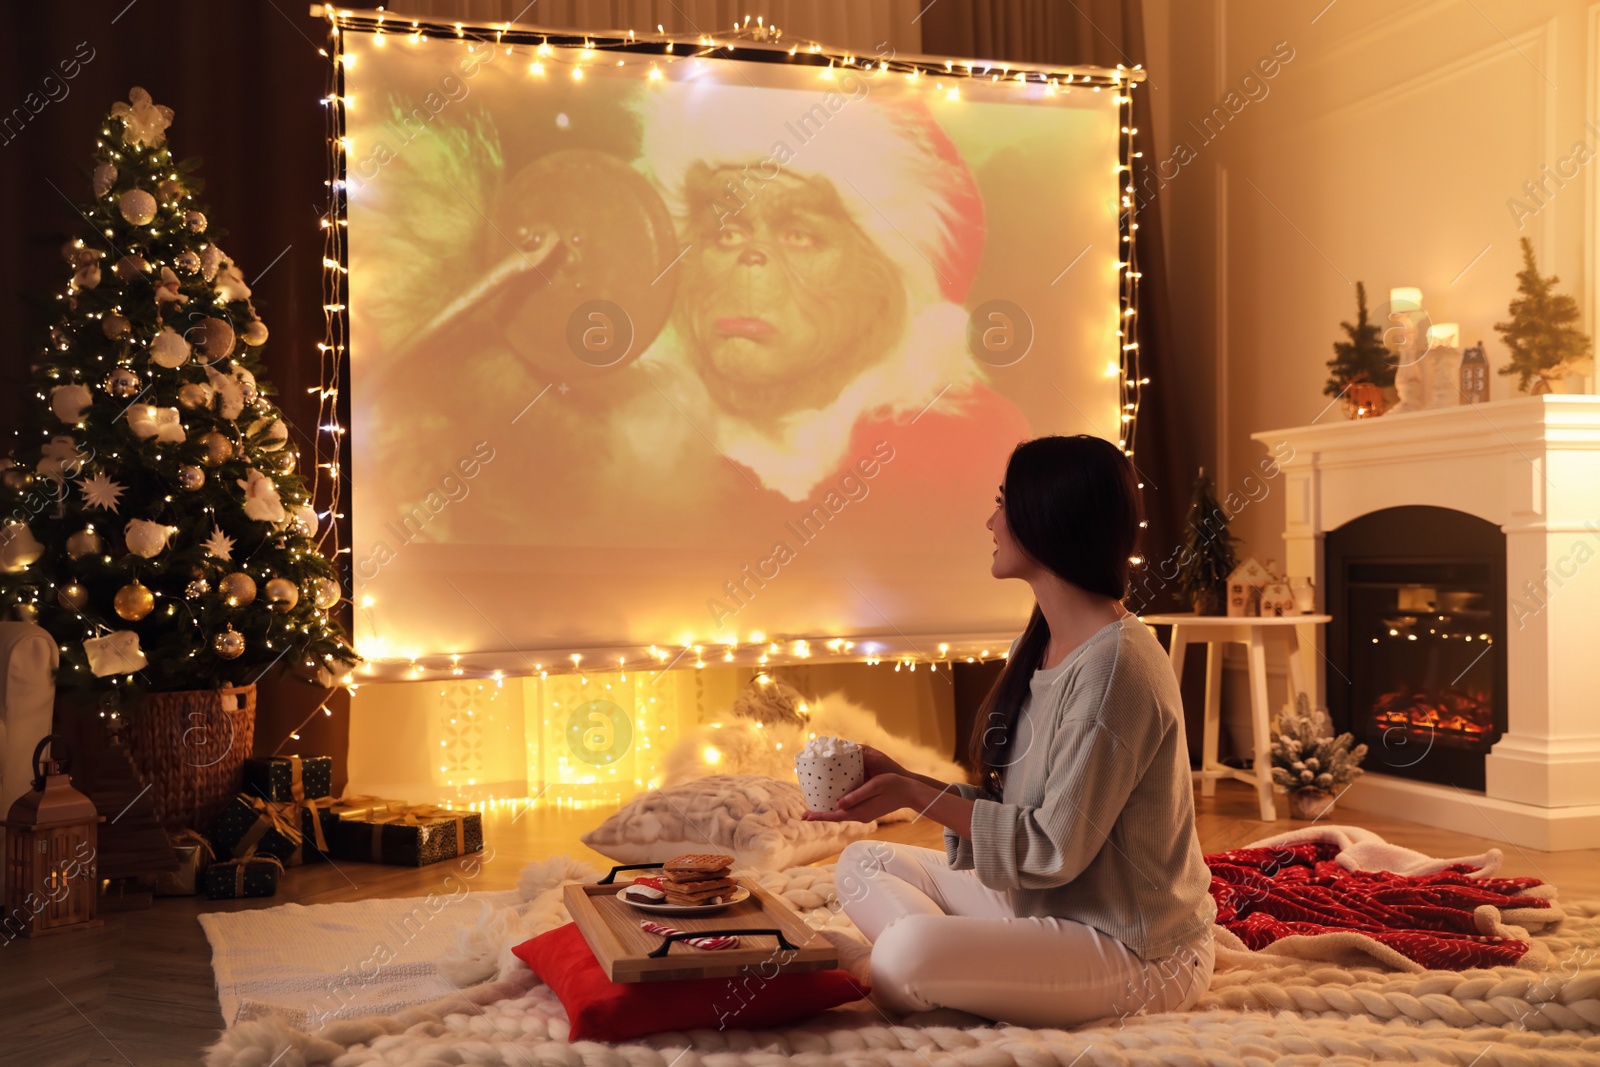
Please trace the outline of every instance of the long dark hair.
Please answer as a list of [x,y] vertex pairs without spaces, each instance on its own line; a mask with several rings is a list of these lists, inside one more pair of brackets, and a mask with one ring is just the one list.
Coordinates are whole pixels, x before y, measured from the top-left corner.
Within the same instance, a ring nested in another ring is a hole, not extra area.
[[[1089,592],[1120,600],[1127,595],[1131,563],[1140,530],[1139,484],[1133,466],[1121,449],[1108,441],[1088,435],[1041,437],[1016,446],[1006,466],[1003,499],[1004,516],[1011,535],[1026,556],[1058,577]],[[1037,603],[1018,643],[980,707],[968,749],[977,778],[977,784],[996,798],[1000,795],[1004,770],[1014,758],[1008,752],[1018,713],[1028,694],[1032,674],[1040,667],[1051,636],[1047,623]]]

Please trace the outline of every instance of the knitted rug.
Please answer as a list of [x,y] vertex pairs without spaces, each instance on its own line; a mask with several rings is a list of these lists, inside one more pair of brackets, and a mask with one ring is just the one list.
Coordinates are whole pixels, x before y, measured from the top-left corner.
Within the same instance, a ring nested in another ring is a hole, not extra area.
[[[869,1002],[859,1002],[781,1030],[663,1033],[621,1045],[571,1041],[560,1002],[509,953],[510,946],[569,920],[560,902],[561,884],[594,880],[600,872],[565,857],[528,866],[515,905],[484,911],[472,927],[458,930],[458,954],[441,964],[464,980],[476,973],[484,979],[440,1000],[393,1014],[333,1021],[308,1034],[275,1013],[227,1029],[206,1056],[209,1067],[408,1065],[559,1065],[563,1067],[943,1067],[1065,1067],[1075,1064],[1348,1064],[1377,1062],[1444,1063],[1466,1066],[1600,1063],[1600,901],[1566,902],[1522,909],[1550,921],[1535,933],[1510,925],[1505,911],[1494,921],[1509,938],[1530,943],[1516,963],[1431,971],[1376,939],[1338,946],[1335,935],[1288,934],[1254,950],[1219,925],[1216,974],[1192,1012],[1110,1018],[1069,1031],[991,1025],[947,1012],[903,1019],[886,1016]],[[1359,828],[1326,826],[1253,842],[1257,850],[1340,842],[1332,862],[1348,871],[1385,869],[1395,874],[1436,874],[1465,866],[1488,878],[1498,866],[1499,853],[1437,861],[1393,846]],[[837,903],[831,866],[743,873],[790,900],[813,927],[840,938],[855,932]],[[1339,960],[1318,958],[1322,941]]]

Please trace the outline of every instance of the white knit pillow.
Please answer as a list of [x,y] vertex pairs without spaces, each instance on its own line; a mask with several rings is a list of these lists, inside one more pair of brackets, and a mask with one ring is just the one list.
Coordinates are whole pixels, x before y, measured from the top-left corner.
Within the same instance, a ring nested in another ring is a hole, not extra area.
[[598,827],[579,838],[586,846],[621,863],[663,862],[683,853],[717,851],[735,856],[735,866],[779,871],[839,853],[846,844],[868,835],[877,824],[856,822],[801,821],[805,805],[797,783],[758,775],[714,775],[672,786],[642,791]]

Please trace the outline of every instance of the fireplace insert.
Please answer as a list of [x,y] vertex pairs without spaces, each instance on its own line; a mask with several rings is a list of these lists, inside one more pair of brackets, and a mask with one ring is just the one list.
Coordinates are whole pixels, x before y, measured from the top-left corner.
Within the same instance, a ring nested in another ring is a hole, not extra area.
[[1365,770],[1482,791],[1485,784],[1484,757],[1507,726],[1505,535],[1496,525],[1467,514],[1438,507],[1408,506],[1374,511],[1324,535],[1326,606],[1329,613],[1327,691],[1329,710],[1336,731],[1349,731],[1369,746]]

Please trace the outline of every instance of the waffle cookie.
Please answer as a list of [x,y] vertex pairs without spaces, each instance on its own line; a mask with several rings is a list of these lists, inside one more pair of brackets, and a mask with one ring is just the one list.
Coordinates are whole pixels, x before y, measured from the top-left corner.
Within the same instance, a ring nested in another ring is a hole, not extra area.
[[668,877],[679,874],[698,874],[703,878],[716,876],[730,869],[735,857],[723,854],[693,853],[679,855],[667,861],[663,867]]
[[732,889],[735,883],[729,878],[725,876],[691,880],[664,879],[659,887],[666,891],[673,891],[683,894],[722,889]]

